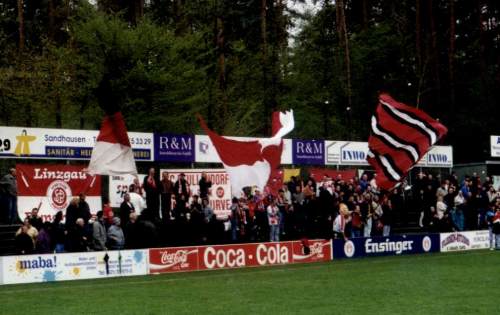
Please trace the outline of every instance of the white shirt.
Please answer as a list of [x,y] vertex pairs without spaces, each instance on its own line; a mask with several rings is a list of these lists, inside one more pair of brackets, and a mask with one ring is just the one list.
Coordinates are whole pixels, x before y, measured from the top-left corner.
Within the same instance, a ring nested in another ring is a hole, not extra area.
[[438,201],[436,205],[436,209],[437,213],[439,219],[442,219],[447,208],[447,206],[444,202],[440,201]]
[[130,192],[132,193],[129,193],[130,198],[130,202],[133,206],[136,213],[141,214],[142,212],[146,207],[146,203],[143,197],[138,194],[134,192]]

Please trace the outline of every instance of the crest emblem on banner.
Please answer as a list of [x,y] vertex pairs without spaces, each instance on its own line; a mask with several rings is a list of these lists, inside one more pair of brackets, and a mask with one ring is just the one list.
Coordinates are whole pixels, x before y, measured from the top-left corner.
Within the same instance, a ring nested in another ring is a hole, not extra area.
[[69,186],[66,182],[57,180],[53,182],[48,186],[47,191],[47,195],[50,204],[54,209],[61,210],[65,209],[68,206],[70,197],[72,194],[71,188]]

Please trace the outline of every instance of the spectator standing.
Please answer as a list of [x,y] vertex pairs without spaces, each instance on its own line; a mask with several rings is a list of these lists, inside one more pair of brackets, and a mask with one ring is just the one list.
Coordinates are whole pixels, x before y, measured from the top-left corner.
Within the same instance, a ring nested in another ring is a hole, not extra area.
[[51,237],[52,243],[56,253],[60,253],[64,252],[65,248],[66,232],[64,224],[61,222],[63,218],[63,214],[62,211],[58,211],[56,214],[54,219],[52,223],[51,233]]
[[140,248],[140,240],[139,229],[137,221],[138,217],[136,213],[131,213],[129,217],[129,221],[125,227],[124,228],[125,244],[125,248],[130,249],[135,249]]
[[189,199],[189,194],[190,194],[189,190],[189,186],[186,179],[185,180],[185,175],[184,173],[180,173],[177,180],[174,185],[174,191],[176,198],[176,200],[180,200],[182,195],[183,196],[186,203]]
[[28,227],[27,225],[23,225],[20,229],[19,233],[16,233],[15,242],[16,253],[19,254],[32,254],[34,249],[34,245],[32,239],[28,234]]
[[202,210],[204,217],[205,222],[208,223],[209,223],[212,218],[212,217],[214,214],[213,210],[210,205],[209,202],[209,200],[205,198],[206,199],[202,199]]
[[79,208],[78,206],[79,202],[79,198],[78,197],[74,197],[70,202],[66,210],[66,217],[65,222],[67,230],[71,230],[74,226],[78,217],[79,213]]
[[103,218],[106,225],[107,226],[111,225],[112,224],[112,220],[114,216],[113,210],[110,204],[109,199],[110,198],[104,197],[103,198]]
[[26,228],[26,232],[30,237],[32,239],[33,247],[34,247],[36,243],[36,239],[38,235],[38,230],[34,227],[31,224],[29,218],[26,218],[23,223],[23,226],[17,230],[19,231],[16,232],[16,236],[22,232],[22,227],[25,226]]
[[[129,189],[129,196],[130,200],[129,200],[132,205],[134,209],[134,211],[138,216],[142,214],[144,210],[147,206],[146,201],[142,195],[138,193],[136,188],[134,184],[132,184]],[[122,224],[126,224],[124,223],[128,221],[128,215],[127,217],[124,221],[124,218],[121,218]]]
[[161,209],[162,220],[165,222],[170,218],[172,207],[172,195],[174,191],[174,186],[172,182],[169,178],[168,172],[163,172],[162,175],[161,184],[160,182]]
[[200,197],[201,199],[208,198],[209,189],[211,188],[212,184],[212,183],[208,178],[206,172],[202,172],[201,177],[200,181],[199,179],[199,183]]
[[453,213],[452,214],[452,220],[455,227],[458,231],[463,231],[465,227],[465,221],[464,223],[465,218],[464,214],[465,204],[466,201],[462,194],[462,191],[459,191],[457,195],[455,196],[454,200],[454,204],[455,208]]
[[130,194],[128,193],[124,195],[124,201],[121,203],[119,216],[121,220],[125,224],[125,226],[128,221],[130,214],[130,213],[135,212],[135,210],[134,206],[131,202]]
[[273,242],[278,242],[280,239],[280,229],[279,225],[280,221],[280,216],[279,218],[280,211],[278,207],[274,198],[270,199],[270,203],[267,208],[268,222],[270,229],[270,241]]
[[78,218],[75,225],[68,232],[68,244],[67,248],[69,252],[84,252],[88,251],[89,247],[89,236],[85,228],[85,222],[83,218]]
[[15,168],[11,168],[8,174],[3,177],[0,183],[3,187],[5,192],[4,197],[4,201],[6,205],[7,211],[7,222],[10,224],[16,224],[19,220],[17,208],[17,187],[16,170]]
[[92,225],[93,247],[95,251],[102,251],[107,249],[106,246],[106,230],[104,222],[103,211],[98,211],[96,216],[96,220],[94,221]]
[[351,236],[354,237],[361,237],[362,235],[363,227],[361,211],[360,206],[358,203],[351,215],[351,226],[352,224],[351,232],[352,232]]
[[79,210],[79,214],[78,217],[83,219],[85,224],[86,225],[87,225],[91,217],[91,213],[90,210],[89,205],[86,201],[86,196],[84,193],[80,193],[79,196],[79,202],[78,206]]
[[41,217],[38,216],[39,209],[37,208],[33,208],[31,212],[30,221],[31,225],[37,229],[39,231],[40,231],[43,225],[43,221]]
[[51,224],[48,222],[44,222],[46,223],[43,223],[39,230],[39,232],[36,239],[36,243],[35,247],[36,249],[36,253],[41,254],[45,254],[50,253],[52,252],[51,248],[50,227]]
[[120,218],[114,218],[113,220],[113,224],[109,229],[107,234],[107,238],[110,249],[117,250],[123,249],[124,248],[125,240],[123,231],[120,225]]
[[233,242],[237,242],[239,238],[238,239],[239,230],[241,222],[241,215],[239,203],[238,199],[234,196],[232,200],[230,219],[231,227],[231,239]]
[[339,213],[335,219],[333,225],[333,229],[334,237],[337,238],[342,239],[346,239],[345,232],[345,228],[347,224],[350,220],[350,214],[348,208],[345,204],[341,203],[339,206]]
[[[156,177],[154,168],[150,168],[148,174],[144,179],[143,186],[144,191],[146,194],[146,200],[147,210],[152,217],[152,218],[159,219],[159,196],[160,186]],[[127,218],[128,221],[128,215]]]
[[500,250],[500,206],[497,205],[496,207],[496,211],[495,215],[493,219],[493,231],[495,235],[495,248],[498,250]]

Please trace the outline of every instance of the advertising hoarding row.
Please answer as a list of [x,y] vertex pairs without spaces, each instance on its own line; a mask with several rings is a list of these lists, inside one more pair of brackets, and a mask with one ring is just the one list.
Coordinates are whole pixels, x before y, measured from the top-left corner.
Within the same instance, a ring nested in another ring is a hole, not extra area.
[[489,248],[489,232],[485,230],[447,233],[414,235],[398,235],[386,237],[379,237],[326,240],[309,240],[309,253],[301,241],[293,241],[241,244],[216,245],[158,248],[138,250],[32,255],[8,256],[0,257],[0,284],[28,283],[129,276],[164,273],[183,272],[251,267],[279,265],[298,263],[327,262],[334,259],[347,258],[417,254],[483,249]]
[[[24,158],[89,160],[99,131],[93,130],[79,130],[40,128],[16,127],[0,127],[0,157],[13,158]],[[147,161],[189,163],[222,163],[208,135],[184,135],[164,133],[153,133],[129,132],[129,138],[137,161]],[[366,158],[369,143],[364,142],[295,139],[283,139],[283,150],[281,158],[281,165],[339,165],[362,166],[368,165]],[[452,146],[434,146],[417,165],[423,167],[453,167],[453,162]],[[492,156],[500,156],[500,136],[491,136],[492,149]],[[259,139],[252,137],[227,137],[241,141],[253,141]]]
[[297,263],[306,263],[331,260],[331,244],[330,240],[313,240],[309,242],[310,253],[306,253],[303,244],[299,241],[240,244],[184,247],[150,249],[149,264],[149,273],[159,273],[184,272],[189,271],[208,270],[278,265]]
[[305,253],[301,241],[284,242],[181,247],[118,251],[31,255],[9,256],[0,257],[0,284],[8,284],[46,282],[85,279],[95,279],[111,277],[130,276],[163,273],[190,271],[277,265],[296,263],[307,263],[323,261],[330,261],[332,257],[330,240],[313,240],[309,242],[310,253]]

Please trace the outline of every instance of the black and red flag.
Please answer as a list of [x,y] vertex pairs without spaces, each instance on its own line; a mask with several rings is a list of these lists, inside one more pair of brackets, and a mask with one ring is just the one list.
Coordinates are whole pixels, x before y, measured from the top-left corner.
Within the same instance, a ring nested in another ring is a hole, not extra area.
[[379,96],[379,103],[375,113],[371,119],[371,124],[372,132],[369,138],[369,148],[367,160],[375,170],[377,175],[376,180],[377,186],[384,190],[389,190],[406,177],[410,169],[426,154],[429,149],[447,133],[447,128],[424,112],[417,109],[396,101],[386,93]]

